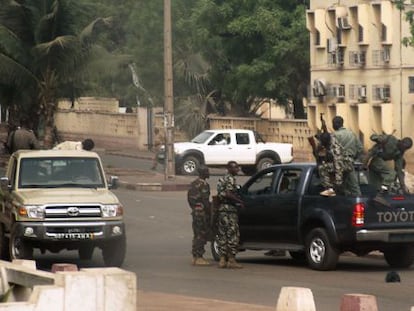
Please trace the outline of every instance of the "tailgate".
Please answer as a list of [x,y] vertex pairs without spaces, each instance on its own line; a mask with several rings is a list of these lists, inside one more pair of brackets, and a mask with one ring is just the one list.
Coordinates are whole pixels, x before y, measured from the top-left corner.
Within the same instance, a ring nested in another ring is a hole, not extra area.
[[357,240],[371,241],[376,240],[388,242],[414,242],[414,197],[411,195],[386,195],[382,198],[384,199],[384,204],[376,202],[371,198],[367,203],[367,207],[365,208],[364,225],[357,232]]

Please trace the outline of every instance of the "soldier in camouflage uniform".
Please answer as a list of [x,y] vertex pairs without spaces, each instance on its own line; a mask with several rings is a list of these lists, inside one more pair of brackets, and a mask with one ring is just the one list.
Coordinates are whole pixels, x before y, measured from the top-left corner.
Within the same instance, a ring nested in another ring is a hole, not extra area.
[[[379,190],[379,194],[390,190],[396,179],[397,178],[402,192],[407,193],[409,192],[405,184],[405,174],[404,169],[405,165],[404,152],[412,147],[412,139],[408,137],[403,138],[401,140],[392,135],[382,134],[380,135],[374,134],[369,138],[376,143],[368,152],[368,154],[363,164],[369,168],[369,183],[374,185]],[[386,162],[387,161],[394,160],[394,169],[389,167]]]
[[345,195],[354,196],[360,196],[361,192],[357,176],[354,165],[349,165],[359,160],[360,162],[363,154],[363,148],[362,144],[355,134],[351,130],[347,129],[343,126],[344,121],[342,117],[338,116],[335,116],[332,121],[333,128],[335,132],[334,133],[337,142],[342,146],[344,154],[343,153],[344,160],[347,164],[347,170],[344,171],[343,182],[341,189]]
[[210,232],[210,212],[211,204],[209,199],[210,197],[210,187],[206,179],[209,179],[209,169],[206,167],[201,167],[198,169],[199,177],[191,183],[190,188],[188,191],[187,196],[188,202],[192,210],[192,226],[193,230],[192,251],[193,259],[191,264],[198,266],[205,266],[210,264],[207,260],[202,257],[205,252],[205,246],[209,238]]
[[322,186],[326,189],[319,194],[326,196],[335,196],[336,193],[335,189],[338,189],[342,186],[344,174],[350,172],[353,167],[353,161],[349,157],[345,156],[344,151],[342,147],[338,142],[334,134],[326,133],[321,134],[320,141],[322,146],[326,148],[326,155],[318,167],[319,173],[321,180]]
[[242,265],[236,262],[235,257],[237,253],[238,249],[240,235],[239,231],[238,216],[238,206],[243,207],[243,202],[237,194],[237,186],[235,177],[238,173],[240,169],[238,165],[234,160],[227,163],[227,174],[223,177],[219,179],[217,186],[217,194],[220,201],[220,205],[218,209],[218,227],[217,240],[220,257],[218,268],[242,268]]

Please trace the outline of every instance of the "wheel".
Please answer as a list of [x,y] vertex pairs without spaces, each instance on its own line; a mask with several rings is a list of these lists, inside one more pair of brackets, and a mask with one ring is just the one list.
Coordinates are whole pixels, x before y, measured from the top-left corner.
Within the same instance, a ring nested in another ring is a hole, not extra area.
[[122,237],[116,239],[106,243],[105,244],[102,248],[102,254],[104,262],[107,267],[121,267],[121,266],[124,261],[126,253],[126,238],[124,234]]
[[266,168],[271,166],[275,164],[279,164],[282,162],[273,159],[269,157],[264,157],[259,160],[256,166],[257,170],[258,171],[259,171]]
[[289,255],[291,256],[294,261],[299,262],[301,263],[306,262],[306,253],[303,251],[289,251]]
[[323,271],[336,269],[335,268],[338,260],[339,254],[338,250],[333,246],[331,244],[325,229],[321,228],[315,228],[309,232],[306,238],[306,256],[309,266],[313,269]]
[[193,156],[189,156],[184,159],[184,160],[181,167],[181,173],[184,175],[196,175],[197,173],[197,171],[200,165],[200,161],[195,157]]
[[9,251],[8,252],[9,244],[9,239],[5,236],[5,232],[4,225],[0,224],[0,260],[10,260]]
[[414,260],[414,246],[412,245],[401,245],[403,246],[398,246],[387,249],[384,252],[384,257],[389,266],[395,268],[407,268],[411,266],[413,264]]
[[93,255],[94,247],[90,245],[83,245],[78,249],[79,259],[82,260],[89,260],[91,259]]
[[218,248],[218,244],[216,239],[215,238],[212,242],[211,240],[211,250],[212,256],[215,261],[219,261],[220,260],[220,256]]
[[9,252],[10,260],[17,259],[29,259],[29,260],[33,258],[33,248],[26,242],[24,240],[19,234],[17,231],[17,225],[15,224],[12,228],[10,237],[9,246]]
[[242,166],[241,169],[244,174],[248,176],[254,175],[257,172],[256,167],[252,166]]

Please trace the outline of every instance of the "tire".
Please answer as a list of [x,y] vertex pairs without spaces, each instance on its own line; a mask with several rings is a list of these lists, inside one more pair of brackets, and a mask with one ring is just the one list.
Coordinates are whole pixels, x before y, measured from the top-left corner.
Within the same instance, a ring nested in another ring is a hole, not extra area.
[[328,236],[325,229],[321,228],[316,228],[311,230],[306,237],[306,257],[310,268],[321,271],[334,270],[338,262],[339,254],[338,250],[333,246],[329,240]]
[[257,163],[256,167],[257,171],[261,171],[261,170],[271,166],[275,164],[279,164],[282,162],[273,159],[269,157],[262,157]]
[[398,246],[387,249],[384,252],[384,257],[389,266],[395,268],[407,268],[411,266],[413,264],[414,260],[414,246],[412,245],[401,245],[403,246]]
[[215,261],[219,261],[220,259],[220,255],[218,249],[218,244],[216,239],[215,238],[212,242],[211,240],[211,250],[212,256]]
[[0,224],[0,260],[10,260],[9,247],[9,238],[5,236],[5,232],[4,225],[2,224]]
[[124,234],[122,237],[116,239],[106,243],[105,244],[102,248],[102,254],[105,265],[105,266],[110,267],[121,267],[124,261],[126,254],[126,238]]
[[31,260],[33,257],[33,248],[26,242],[24,240],[18,233],[17,230],[17,225],[15,224],[12,228],[10,237],[9,246],[9,252],[10,260],[17,259],[26,259]]
[[90,245],[82,245],[78,250],[79,259],[82,260],[89,260],[92,258],[94,250],[94,247]]
[[289,251],[289,254],[295,262],[303,263],[306,262],[306,253],[303,251]]
[[196,157],[192,156],[189,156],[185,157],[180,170],[182,175],[197,175],[198,168],[200,167],[200,162]]
[[254,175],[257,171],[257,170],[255,166],[242,166],[241,169],[244,174],[248,176],[250,176]]

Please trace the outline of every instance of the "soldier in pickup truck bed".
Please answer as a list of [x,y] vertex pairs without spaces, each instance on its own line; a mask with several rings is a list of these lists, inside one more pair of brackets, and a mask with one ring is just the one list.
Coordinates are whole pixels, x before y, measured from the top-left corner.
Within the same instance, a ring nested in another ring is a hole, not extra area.
[[[409,193],[408,189],[405,184],[405,176],[404,169],[405,165],[404,152],[412,147],[412,139],[408,137],[401,139],[396,138],[394,135],[380,134],[374,134],[369,138],[376,144],[369,150],[363,164],[369,169],[369,183],[374,185],[378,190],[380,194],[389,191],[397,176],[401,189],[404,193]],[[394,169],[388,166],[386,161],[394,161]]]

